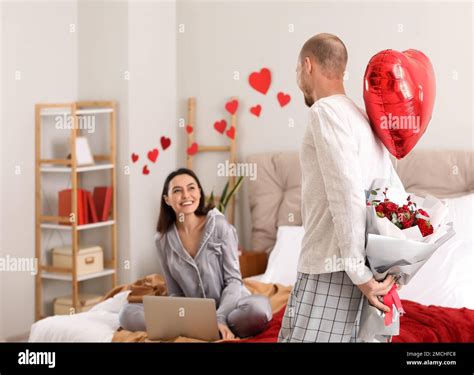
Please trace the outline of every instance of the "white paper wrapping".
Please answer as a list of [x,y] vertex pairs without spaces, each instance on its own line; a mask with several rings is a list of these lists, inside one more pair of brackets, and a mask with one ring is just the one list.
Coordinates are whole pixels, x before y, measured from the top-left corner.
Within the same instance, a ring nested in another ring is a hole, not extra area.
[[[423,208],[430,216],[430,220],[434,230],[432,234],[423,238],[418,227],[413,227],[402,230],[386,218],[379,218],[373,206],[367,207],[367,235],[366,246],[367,262],[373,273],[376,280],[381,281],[389,274],[397,278],[400,285],[406,285],[439,247],[455,234],[452,223],[445,223],[448,211],[447,205],[433,196],[423,198],[412,196],[411,200],[417,204],[417,208]],[[399,334],[399,315],[394,305],[389,307],[394,311],[392,325],[384,326],[384,313],[368,303],[365,297],[362,309],[358,339],[364,341],[373,341],[376,336],[393,336]],[[375,199],[383,201],[384,197],[382,193],[388,186],[387,198],[391,201],[400,205],[406,204],[406,199],[409,194],[403,191],[389,188],[387,180],[375,180],[370,190],[379,188],[377,196],[368,194],[369,203]]]

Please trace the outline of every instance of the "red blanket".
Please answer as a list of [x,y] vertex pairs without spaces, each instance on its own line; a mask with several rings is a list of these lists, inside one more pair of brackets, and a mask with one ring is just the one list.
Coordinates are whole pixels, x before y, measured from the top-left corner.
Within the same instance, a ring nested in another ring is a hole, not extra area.
[[[466,308],[457,309],[434,306],[426,306],[411,301],[403,300],[402,303],[406,313],[401,317],[400,326],[400,335],[393,338],[393,342],[397,343],[410,342],[474,342],[474,310],[470,310]],[[275,314],[268,328],[259,335],[249,339],[239,341],[241,342],[276,342],[285,308],[282,308],[279,312]]]

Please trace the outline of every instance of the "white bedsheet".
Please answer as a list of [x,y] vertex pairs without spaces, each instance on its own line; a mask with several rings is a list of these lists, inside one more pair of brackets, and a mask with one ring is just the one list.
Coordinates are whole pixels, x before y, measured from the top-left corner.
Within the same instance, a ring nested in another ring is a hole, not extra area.
[[94,306],[90,311],[71,315],[59,315],[46,318],[34,323],[31,328],[29,342],[111,342],[115,332],[119,327],[118,314],[121,308],[127,301],[128,291],[119,293],[116,296]]

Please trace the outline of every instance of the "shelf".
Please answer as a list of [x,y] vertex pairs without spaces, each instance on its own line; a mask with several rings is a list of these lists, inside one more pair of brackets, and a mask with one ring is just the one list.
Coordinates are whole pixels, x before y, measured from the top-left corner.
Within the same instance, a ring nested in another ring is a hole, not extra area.
[[[87,166],[81,166],[76,168],[77,173],[78,172],[85,172],[92,171],[105,170],[114,168],[114,165],[109,163],[98,163],[98,164]],[[44,166],[40,168],[41,173],[42,172],[63,173],[71,173],[72,169],[71,167],[59,166]]]
[[[110,277],[113,289],[117,284],[117,228],[116,175],[118,168],[116,162],[116,102],[91,100],[65,103],[35,103],[35,222],[37,223],[35,233],[35,256],[41,266],[35,279],[35,321],[44,316],[43,310],[45,302],[43,298],[42,289],[47,280],[56,280],[71,284],[73,298],[78,303],[78,296],[81,291],[80,282],[86,280]],[[74,190],[81,188],[81,172],[110,171],[96,175],[102,179],[110,180],[106,185],[112,187],[111,215],[104,221],[77,226],[78,222],[70,223],[69,217],[51,213],[44,215],[42,196],[45,192],[42,186],[42,179],[51,177],[48,173],[58,173],[70,178],[69,189]],[[74,281],[71,267],[57,267],[45,264],[45,250],[50,244],[44,245],[43,241],[48,238],[48,230],[57,230],[65,232],[70,239],[70,246],[79,249],[82,239],[79,231],[106,227],[111,237],[109,259],[104,264],[105,268],[100,272],[78,276]],[[42,145],[49,151],[50,157],[53,152],[56,138],[52,138],[53,134],[51,128],[47,134],[42,134],[44,125],[50,125],[62,118],[68,126],[69,134],[65,148],[70,148],[83,133],[82,121],[87,119],[87,115],[98,121],[107,135],[102,135],[109,144],[102,154],[92,154],[94,164],[88,165],[76,165],[75,161],[65,155],[61,158],[46,158],[42,156]],[[76,121],[70,121],[73,116]],[[77,168],[72,168],[73,163]]]
[[[97,114],[112,113],[114,109],[110,108],[95,108],[93,109],[81,109],[76,111],[76,115],[84,115]],[[64,108],[66,109],[59,109],[61,110],[55,109],[52,110],[44,109],[40,112],[41,116],[50,116],[67,115],[71,115],[72,111],[69,109]]]
[[[88,274],[82,275],[77,277],[77,281],[83,281],[102,277],[114,274],[116,270],[112,269],[103,269],[105,270],[95,273]],[[67,281],[72,281],[72,274],[58,273],[46,272],[42,272],[41,275],[42,278],[47,279]]]
[[[116,223],[115,222],[114,220],[107,220],[109,221],[104,221],[90,224],[80,225],[77,226],[77,230],[83,230],[97,228],[106,226],[110,226]],[[42,228],[47,229],[68,230],[68,231],[72,230],[72,225],[65,225],[46,223],[44,223],[39,226]]]

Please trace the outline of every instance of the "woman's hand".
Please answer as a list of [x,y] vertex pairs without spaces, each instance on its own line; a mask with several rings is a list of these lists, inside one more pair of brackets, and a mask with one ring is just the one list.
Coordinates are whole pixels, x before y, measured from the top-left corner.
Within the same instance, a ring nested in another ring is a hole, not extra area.
[[218,323],[218,328],[223,340],[231,340],[236,338],[232,332],[227,325]]

